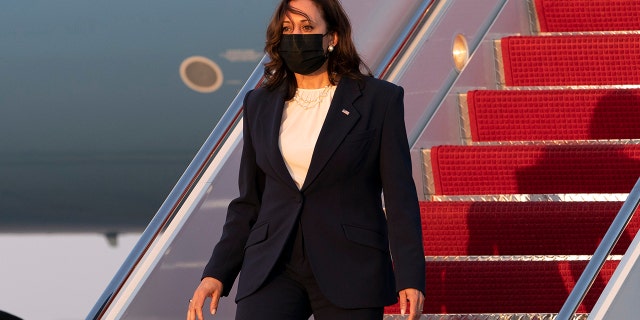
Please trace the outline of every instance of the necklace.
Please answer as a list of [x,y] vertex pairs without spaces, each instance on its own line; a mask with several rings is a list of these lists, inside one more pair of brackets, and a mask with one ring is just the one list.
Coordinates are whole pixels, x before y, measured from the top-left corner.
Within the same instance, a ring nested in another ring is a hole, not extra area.
[[321,89],[298,89],[293,99],[299,106],[305,110],[315,107],[319,106],[322,102],[325,97],[329,94],[331,86],[329,85]]

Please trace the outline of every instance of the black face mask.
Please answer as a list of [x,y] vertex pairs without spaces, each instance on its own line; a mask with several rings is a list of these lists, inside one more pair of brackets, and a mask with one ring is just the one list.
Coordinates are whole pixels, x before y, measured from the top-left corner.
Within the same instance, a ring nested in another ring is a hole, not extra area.
[[289,69],[295,73],[306,75],[313,73],[321,67],[327,59],[323,46],[323,39],[324,35],[320,34],[286,34],[282,36],[279,48],[279,52],[284,62]]

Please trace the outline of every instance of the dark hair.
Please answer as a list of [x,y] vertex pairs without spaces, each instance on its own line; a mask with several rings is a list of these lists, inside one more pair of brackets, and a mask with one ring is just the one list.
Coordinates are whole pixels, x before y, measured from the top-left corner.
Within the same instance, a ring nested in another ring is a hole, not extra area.
[[[358,54],[352,39],[352,33],[350,21],[339,0],[312,0],[321,11],[327,26],[327,33],[337,33],[339,40],[333,51],[328,55],[328,72],[331,83],[335,85],[339,78],[344,77],[355,79],[362,79],[364,75],[360,68],[365,69],[366,75],[371,75],[371,71],[362,60]],[[292,99],[298,86],[294,74],[285,65],[279,54],[278,50],[282,36],[282,25],[286,16],[291,13],[308,17],[306,13],[294,8],[290,4],[291,0],[282,0],[275,12],[267,28],[265,50],[271,60],[264,65],[264,75],[265,79],[264,86],[273,91],[285,82],[287,86],[287,100]]]

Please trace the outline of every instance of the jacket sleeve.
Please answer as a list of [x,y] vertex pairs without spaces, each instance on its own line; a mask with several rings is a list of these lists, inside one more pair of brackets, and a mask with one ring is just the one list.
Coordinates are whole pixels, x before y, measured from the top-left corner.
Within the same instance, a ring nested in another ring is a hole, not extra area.
[[422,232],[420,212],[415,185],[411,172],[412,168],[407,136],[404,121],[404,107],[403,100],[404,92],[402,88],[394,85],[389,95],[381,134],[380,159],[380,169],[389,233],[390,248],[393,260],[397,291],[409,288],[414,288],[425,292],[425,266],[424,251],[422,243]]
[[230,202],[221,238],[215,247],[209,261],[204,270],[202,277],[212,277],[221,281],[224,285],[223,297],[228,295],[241,268],[244,257],[244,247],[251,229],[257,218],[261,203],[262,194],[264,187],[264,174],[256,163],[255,152],[251,137],[248,110],[249,99],[251,92],[245,95],[243,117],[243,146],[238,180],[239,192],[239,197]]

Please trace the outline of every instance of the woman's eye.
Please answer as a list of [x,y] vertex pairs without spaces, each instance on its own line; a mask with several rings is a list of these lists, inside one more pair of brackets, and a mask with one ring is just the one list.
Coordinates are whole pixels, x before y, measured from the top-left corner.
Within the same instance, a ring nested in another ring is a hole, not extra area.
[[309,25],[305,25],[307,26],[302,26],[302,30],[305,31],[307,31],[308,32],[313,30],[313,26]]
[[289,33],[293,30],[291,28],[287,26],[283,26],[282,29],[282,33]]

